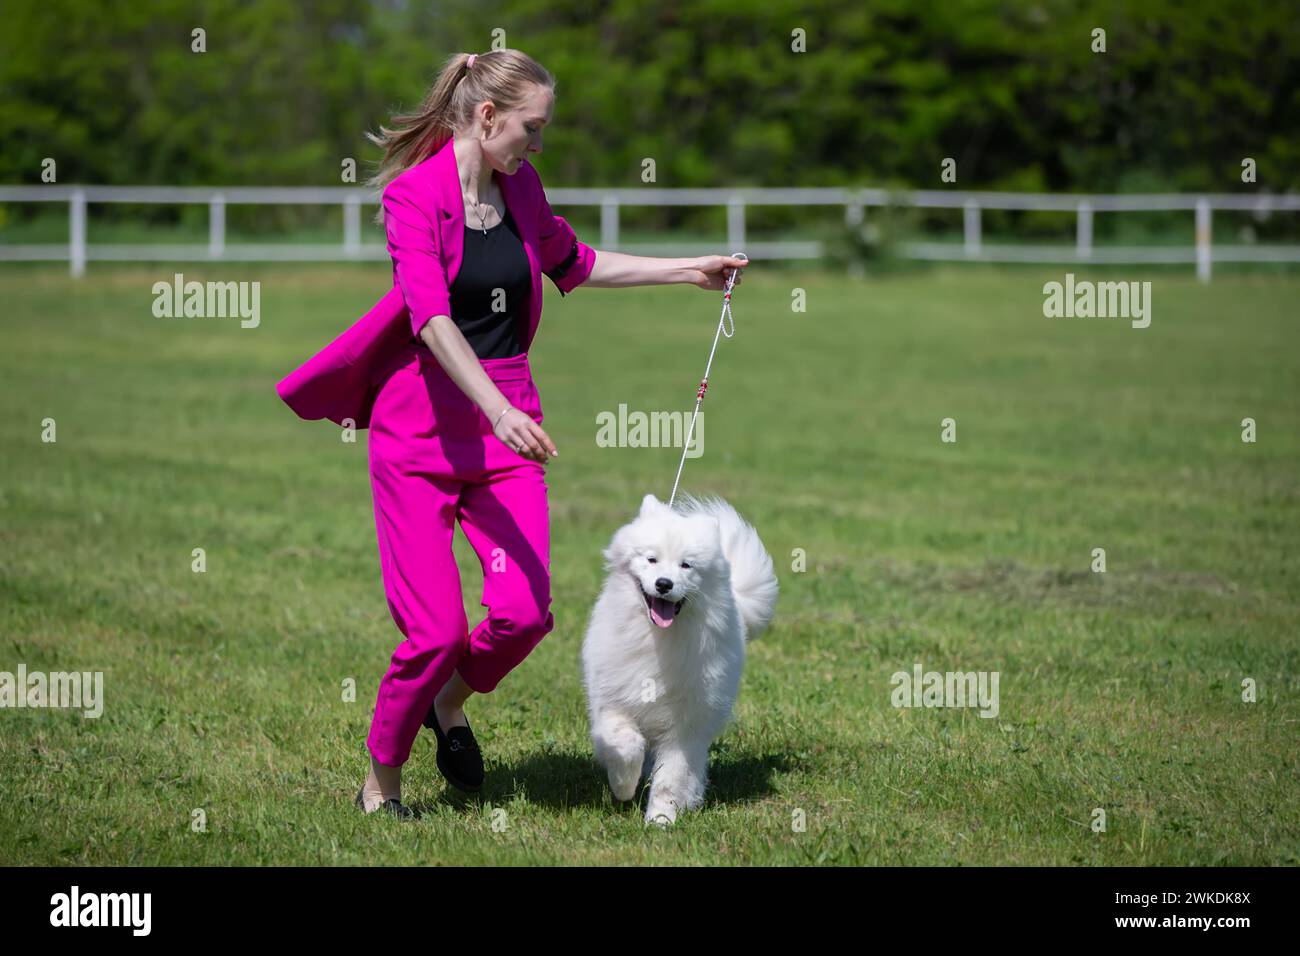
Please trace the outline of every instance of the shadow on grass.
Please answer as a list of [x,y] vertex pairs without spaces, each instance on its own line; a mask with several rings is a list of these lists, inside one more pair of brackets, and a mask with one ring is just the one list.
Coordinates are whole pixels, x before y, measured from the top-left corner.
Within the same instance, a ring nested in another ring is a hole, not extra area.
[[[522,794],[529,803],[557,811],[585,808],[609,809],[614,812],[626,812],[634,803],[643,814],[648,802],[649,782],[644,775],[635,800],[620,804],[609,789],[604,769],[590,756],[556,752],[530,755],[511,765],[489,764],[483,788],[474,795],[462,792],[443,779],[432,762],[413,768],[412,778],[423,791],[436,793],[432,798],[407,804],[417,815],[443,805],[460,809],[472,804],[501,806]],[[751,803],[774,794],[773,775],[790,770],[794,763],[782,754],[711,756],[704,807]]]

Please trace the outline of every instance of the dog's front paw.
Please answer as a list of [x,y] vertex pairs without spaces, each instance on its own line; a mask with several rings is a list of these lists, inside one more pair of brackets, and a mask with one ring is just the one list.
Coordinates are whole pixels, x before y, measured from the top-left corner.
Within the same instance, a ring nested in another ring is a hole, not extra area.
[[615,799],[620,802],[628,802],[635,798],[640,776],[625,772],[620,774],[610,771],[609,776],[609,782],[612,793]]
[[676,822],[677,808],[671,800],[658,800],[652,799],[647,809],[645,817],[645,826],[655,825],[663,828]]

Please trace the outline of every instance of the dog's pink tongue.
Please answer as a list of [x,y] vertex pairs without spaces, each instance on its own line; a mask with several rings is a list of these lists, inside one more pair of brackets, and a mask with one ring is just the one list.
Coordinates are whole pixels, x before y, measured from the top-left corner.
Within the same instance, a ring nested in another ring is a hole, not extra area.
[[676,611],[675,604],[662,598],[655,597],[650,600],[650,611],[652,619],[659,628],[668,628],[673,622]]

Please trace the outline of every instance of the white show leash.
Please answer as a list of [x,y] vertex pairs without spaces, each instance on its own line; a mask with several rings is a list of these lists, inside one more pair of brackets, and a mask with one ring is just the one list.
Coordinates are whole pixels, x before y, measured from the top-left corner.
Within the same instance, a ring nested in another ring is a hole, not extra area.
[[[729,338],[735,335],[734,319],[732,315],[730,302],[733,286],[740,273],[740,269],[733,269],[725,287],[720,320],[703,378],[698,389],[695,408],[684,444],[682,456],[668,504],[671,508],[676,493],[693,433],[695,423],[707,388],[709,371],[719,342],[719,336],[724,334]],[[733,253],[732,258],[748,261],[748,257],[742,252]],[[731,332],[725,332],[724,325],[729,318],[731,322]]]

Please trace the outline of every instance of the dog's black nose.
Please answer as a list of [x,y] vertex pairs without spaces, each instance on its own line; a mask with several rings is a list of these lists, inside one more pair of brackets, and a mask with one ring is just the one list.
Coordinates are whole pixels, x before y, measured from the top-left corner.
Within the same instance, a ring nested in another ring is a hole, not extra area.
[[656,588],[661,594],[666,593],[671,590],[673,586],[673,582],[669,579],[665,577],[660,577],[655,583]]

